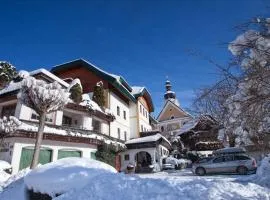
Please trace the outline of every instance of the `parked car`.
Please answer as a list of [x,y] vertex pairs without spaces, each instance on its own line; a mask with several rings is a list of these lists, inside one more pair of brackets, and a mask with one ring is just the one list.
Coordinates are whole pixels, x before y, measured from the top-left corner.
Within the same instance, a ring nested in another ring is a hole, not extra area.
[[192,171],[193,173],[201,176],[206,174],[215,173],[235,173],[243,175],[248,174],[248,172],[256,172],[257,167],[256,160],[252,158],[245,154],[226,154],[224,155],[219,155],[217,156],[204,158],[200,159],[194,163],[193,162]]

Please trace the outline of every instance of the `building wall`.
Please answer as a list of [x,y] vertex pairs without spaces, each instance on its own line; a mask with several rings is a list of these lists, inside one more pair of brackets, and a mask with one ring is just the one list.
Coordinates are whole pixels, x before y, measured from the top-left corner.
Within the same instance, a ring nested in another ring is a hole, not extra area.
[[[42,148],[48,148],[52,150],[52,161],[56,161],[58,156],[58,150],[72,150],[81,151],[83,157],[87,158],[91,158],[91,152],[96,152],[98,148],[94,145],[87,144],[73,143],[64,142],[47,140],[43,140],[42,143]],[[0,153],[0,159],[7,160],[5,161],[10,162],[13,168],[13,174],[17,173],[19,170],[21,153],[23,148],[26,147],[34,147],[35,141],[34,139],[24,138],[8,138],[4,141],[9,144],[11,148],[10,151],[10,155],[9,157],[4,154]]]
[[136,138],[139,137],[139,130],[138,113],[138,108],[137,104],[136,104],[132,102],[133,103],[130,103],[129,109],[130,117],[129,115],[130,121],[130,139]]
[[56,73],[56,75],[60,78],[64,79],[67,78],[71,78],[76,79],[74,78],[79,78],[83,87],[83,93],[86,93],[93,92],[94,86],[95,86],[97,82],[102,81],[103,83],[104,88],[107,89],[108,87],[108,82],[99,77],[89,70],[85,68],[78,65],[78,66],[71,69],[65,70],[66,71],[62,70],[60,73]]
[[[158,171],[162,169],[162,159],[168,157],[169,153],[169,150],[165,147],[161,145],[158,145],[158,146],[151,148],[130,149],[128,149],[120,154],[121,158],[121,171],[125,171],[128,165],[131,164],[134,166],[136,166],[136,154],[143,151],[148,152],[151,156],[151,161],[153,166],[154,164],[155,171]],[[129,160],[125,160],[125,155],[129,155]]]
[[137,112],[138,112],[139,128],[139,132],[147,131],[151,131],[152,129],[151,124],[150,126],[149,113],[149,108],[147,104],[147,102],[143,97],[139,97],[138,100],[138,104],[137,102],[138,107]]
[[166,110],[163,110],[158,119],[160,122],[163,121],[170,120],[172,116],[175,118],[182,118],[187,117],[189,116],[180,109],[181,108],[176,108],[176,106],[173,106],[172,103],[168,102],[167,106],[164,109]]
[[[115,94],[111,91],[110,92],[109,99],[110,105],[110,109],[116,118],[110,125],[110,135],[113,137],[118,138],[118,128],[120,128],[120,139],[124,140],[124,132],[128,133],[127,134],[127,141],[130,137],[130,121],[129,115],[130,117],[129,109],[129,105],[126,103]],[[120,117],[117,113],[117,105],[120,109]],[[123,111],[126,111],[126,119],[124,119],[124,116]]]

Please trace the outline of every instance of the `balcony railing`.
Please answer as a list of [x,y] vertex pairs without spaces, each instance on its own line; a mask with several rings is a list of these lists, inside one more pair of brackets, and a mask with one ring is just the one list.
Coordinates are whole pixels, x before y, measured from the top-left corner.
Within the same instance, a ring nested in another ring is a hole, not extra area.
[[[95,134],[95,135],[104,137],[104,139],[108,139],[113,141],[116,142],[124,143],[126,141],[116,138],[115,138],[106,134],[102,133],[101,131],[89,130],[80,126],[64,124],[60,126],[56,125],[48,124],[44,125],[51,128],[54,128],[60,130],[64,130],[68,133],[69,132],[77,132],[83,135],[90,135]],[[38,122],[28,121],[24,120],[20,120],[23,122],[30,125],[38,126]]]

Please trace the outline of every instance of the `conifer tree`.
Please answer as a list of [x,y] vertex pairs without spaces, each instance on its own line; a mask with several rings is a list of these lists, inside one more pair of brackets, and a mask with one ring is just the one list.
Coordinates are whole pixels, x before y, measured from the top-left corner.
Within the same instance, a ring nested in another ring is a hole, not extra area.
[[16,75],[17,74],[16,69],[14,66],[9,63],[5,61],[0,61],[0,88],[3,87],[5,87]]
[[101,81],[99,82],[98,82],[94,88],[94,90],[92,100],[95,101],[102,109],[105,105],[105,98],[104,93],[103,82]]
[[82,92],[83,94],[82,88],[80,84],[76,83],[75,85],[71,87],[69,91],[70,93],[70,97],[74,102],[80,104],[78,103],[82,102]]

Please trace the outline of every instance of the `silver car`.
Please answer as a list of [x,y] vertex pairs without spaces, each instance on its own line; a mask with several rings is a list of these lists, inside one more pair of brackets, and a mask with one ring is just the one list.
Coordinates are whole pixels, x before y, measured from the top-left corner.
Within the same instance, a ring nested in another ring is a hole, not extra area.
[[193,173],[201,176],[206,174],[215,173],[235,173],[243,175],[248,174],[248,172],[255,172],[257,167],[256,160],[244,154],[228,154],[226,155],[222,155],[214,157],[206,158],[199,159],[198,161],[193,164],[192,169]]

